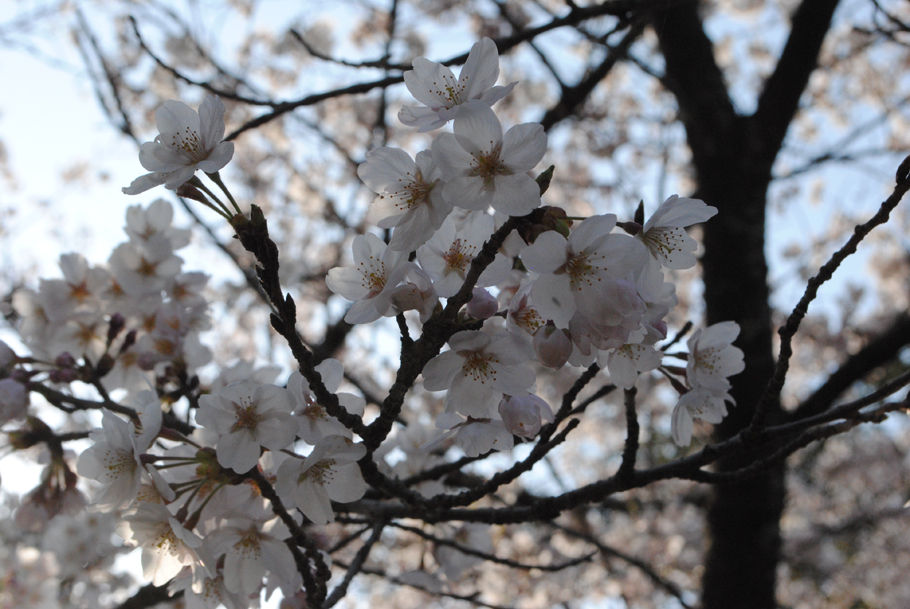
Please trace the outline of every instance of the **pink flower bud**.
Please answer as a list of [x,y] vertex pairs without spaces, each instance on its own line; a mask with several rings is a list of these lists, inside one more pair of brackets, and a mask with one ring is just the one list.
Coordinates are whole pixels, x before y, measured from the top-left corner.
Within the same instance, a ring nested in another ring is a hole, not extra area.
[[481,288],[473,288],[472,297],[467,306],[467,310],[468,314],[477,319],[486,319],[495,315],[498,310],[498,304],[496,298],[485,289]]
[[553,421],[553,416],[550,407],[543,399],[533,394],[526,394],[522,395],[511,396],[502,400],[499,406],[499,413],[506,428],[515,435],[529,439],[535,437],[540,430],[543,421]]
[[533,339],[533,347],[540,362],[546,366],[555,369],[559,369],[566,363],[572,352],[572,343],[566,331],[557,328],[551,323],[535,332]]

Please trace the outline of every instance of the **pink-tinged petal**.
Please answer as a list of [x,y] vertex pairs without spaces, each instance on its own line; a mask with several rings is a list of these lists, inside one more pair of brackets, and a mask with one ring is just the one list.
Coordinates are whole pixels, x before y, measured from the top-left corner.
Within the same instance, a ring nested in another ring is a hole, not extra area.
[[489,207],[494,197],[493,191],[486,190],[482,179],[474,176],[455,177],[444,185],[442,193],[444,198],[450,205],[464,209],[479,211],[484,211]]
[[473,101],[461,106],[454,122],[453,129],[455,137],[460,145],[471,154],[476,154],[481,152],[485,154],[489,153],[502,142],[502,129],[500,121],[490,107],[480,101]]
[[447,351],[437,356],[428,362],[424,368],[423,372],[424,380],[424,387],[429,391],[445,390],[450,387],[454,378],[461,370],[464,360],[453,351]]
[[221,142],[212,149],[207,158],[200,161],[197,165],[200,170],[209,173],[213,173],[218,171],[224,167],[232,158],[234,151],[234,146],[233,142]]
[[187,105],[175,100],[170,100],[165,102],[157,109],[155,114],[157,127],[162,136],[170,136],[174,134],[182,134],[188,131],[200,132],[200,122],[199,115]]
[[515,126],[508,130],[503,137],[502,158],[507,167],[516,172],[524,172],[533,168],[541,159],[546,151],[547,137],[540,123],[524,123]]
[[224,136],[225,127],[224,118],[225,108],[221,99],[213,95],[206,95],[198,110],[200,126],[200,133],[204,148],[211,148],[221,141]]
[[543,274],[553,273],[567,261],[567,255],[566,251],[567,241],[561,234],[555,231],[547,231],[540,234],[533,243],[520,252],[520,257],[525,267],[532,271]]
[[552,320],[558,328],[568,328],[568,324],[576,310],[575,296],[572,289],[567,275],[545,274],[536,279],[531,289],[531,298],[534,306],[543,318]]
[[512,216],[523,216],[529,213],[540,205],[540,192],[539,187],[535,180],[526,174],[520,173],[518,174],[497,176],[494,181],[495,185],[494,193],[490,205],[497,211]]
[[467,59],[459,75],[459,84],[462,88],[466,99],[472,99],[482,94],[485,90],[494,85],[499,75],[499,61],[498,50],[494,42],[489,38],[483,38],[472,46]]
[[597,242],[603,239],[612,231],[615,226],[617,217],[613,214],[605,214],[587,218],[573,229],[570,234],[569,241],[574,252],[579,253],[589,248]]

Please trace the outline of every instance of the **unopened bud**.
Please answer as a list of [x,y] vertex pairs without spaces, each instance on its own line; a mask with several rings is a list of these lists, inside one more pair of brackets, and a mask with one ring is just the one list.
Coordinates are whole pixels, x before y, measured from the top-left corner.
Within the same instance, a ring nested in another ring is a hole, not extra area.
[[126,335],[120,348],[120,354],[121,354],[128,350],[136,341],[137,331],[134,329],[129,331]]
[[116,362],[110,354],[105,353],[98,361],[95,367],[95,372],[99,378],[104,376],[110,372]]
[[551,421],[553,417],[550,407],[544,400],[533,394],[522,395],[505,397],[499,404],[499,413],[505,426],[512,434],[529,439],[535,437],[539,432],[543,421]]
[[123,329],[125,325],[125,319],[123,315],[119,313],[115,313],[110,317],[107,338],[108,346]]
[[472,292],[472,297],[467,306],[467,313],[476,319],[484,320],[489,318],[496,314],[498,310],[498,304],[497,300],[488,290],[481,288],[474,288]]
[[59,368],[76,368],[76,360],[71,354],[67,352],[63,352],[55,358],[54,363]]

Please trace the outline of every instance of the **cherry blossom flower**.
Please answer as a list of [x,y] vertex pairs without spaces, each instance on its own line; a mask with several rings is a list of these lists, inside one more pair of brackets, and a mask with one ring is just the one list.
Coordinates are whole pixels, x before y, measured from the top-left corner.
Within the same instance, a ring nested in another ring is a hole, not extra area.
[[[309,384],[300,372],[294,371],[288,381],[288,391],[295,404],[294,416],[298,423],[298,435],[304,441],[314,445],[325,436],[336,435],[351,437],[352,432],[339,421],[328,414],[323,406],[319,404]],[[329,358],[317,365],[315,370],[321,374],[323,384],[330,393],[336,394],[340,405],[349,413],[359,415],[363,413],[365,401],[357,395],[337,391],[343,378],[343,365],[337,360]]]
[[516,394],[524,393],[533,385],[535,378],[533,371],[526,364],[526,353],[506,332],[459,331],[447,341],[451,349],[438,355],[427,363],[423,371],[424,385],[428,390],[448,390],[445,399],[446,410],[479,419],[492,419],[503,393]]
[[515,85],[515,81],[505,86],[494,86],[499,74],[498,51],[494,42],[488,38],[484,38],[473,45],[457,80],[451,70],[447,67],[422,57],[415,58],[412,69],[404,73],[405,84],[412,95],[425,106],[404,106],[398,116],[403,124],[419,128],[421,132],[432,130],[443,125],[455,116],[462,105],[474,99],[489,107],[507,95]]
[[541,159],[546,149],[546,134],[539,123],[526,123],[514,126],[504,134],[499,120],[489,107],[480,102],[470,102],[454,121],[454,134],[446,133],[439,135],[434,141],[432,147],[433,156],[442,169],[446,181],[442,194],[451,205],[465,209],[484,211],[489,207],[501,213],[512,216],[523,216],[540,205],[540,192],[538,184],[529,173]]
[[248,596],[231,592],[226,588],[224,577],[220,573],[214,577],[210,577],[200,570],[196,575],[190,568],[183,568],[169,585],[168,590],[172,596],[179,592],[183,592],[183,599],[186,609],[217,609],[223,606],[227,609],[249,609],[251,604]]
[[378,227],[383,228],[395,228],[389,246],[392,250],[410,252],[426,242],[452,209],[443,197],[438,172],[429,151],[418,152],[415,162],[405,151],[395,148],[382,147],[369,152],[364,163],[357,168],[358,176],[368,187],[379,195],[373,203],[372,213],[378,216]]
[[297,580],[293,556],[283,540],[289,536],[287,528],[275,518],[266,524],[247,518],[232,518],[222,524],[205,539],[215,558],[224,555],[223,575],[225,587],[231,592],[248,595],[257,593],[261,586],[267,570],[287,584],[284,587],[288,593],[293,593],[293,587]]
[[126,213],[126,224],[124,229],[131,241],[140,246],[148,242],[158,234],[168,241],[171,250],[179,249],[187,245],[190,239],[190,230],[177,228],[172,226],[173,210],[169,202],[163,199],[157,199],[146,208],[138,205],[128,206]]
[[286,389],[277,386],[244,381],[226,387],[214,395],[203,395],[199,401],[199,408],[196,418],[198,423],[218,433],[216,452],[218,463],[239,473],[244,473],[254,467],[259,459],[261,446],[274,450],[285,448],[296,436],[296,425],[291,416],[291,404]]
[[136,497],[141,483],[150,472],[141,462],[140,455],[147,450],[159,432],[161,424],[161,408],[156,396],[151,392],[143,392],[139,398],[142,404],[140,412],[141,428],[137,429],[133,424],[106,410],[102,414],[102,429],[91,432],[90,439],[95,443],[81,454],[77,462],[77,470],[80,475],[97,481],[102,485],[93,501],[103,510],[111,510],[130,504]]
[[391,299],[393,290],[404,277],[410,265],[402,252],[394,251],[373,234],[364,234],[353,238],[353,267],[337,267],[330,269],[326,278],[326,284],[331,291],[355,302],[345,315],[345,321],[350,324],[367,323],[374,321],[380,317],[394,314]]
[[736,322],[727,321],[714,324],[704,329],[697,330],[688,340],[689,356],[687,364],[686,377],[690,387],[704,389],[715,392],[725,392],[731,387],[727,377],[740,373],[744,370],[743,352],[732,344],[741,330]]
[[331,505],[331,501],[346,503],[360,499],[366,491],[367,486],[356,462],[366,454],[364,444],[355,444],[343,436],[328,436],[319,442],[305,459],[288,458],[278,467],[276,490],[284,503],[298,507],[314,524],[326,524],[335,520]]
[[727,413],[726,402],[734,403],[734,399],[725,392],[715,392],[702,388],[697,388],[689,391],[681,396],[671,415],[671,434],[674,442],[681,447],[690,445],[693,428],[693,420],[697,418],[713,424],[720,423]]
[[125,194],[138,194],[163,183],[169,189],[173,190],[192,178],[197,169],[209,173],[216,173],[229,162],[233,154],[234,146],[232,142],[222,141],[224,136],[224,106],[219,98],[209,95],[204,99],[197,112],[181,102],[172,100],[164,103],[156,112],[156,121],[159,133],[154,141],[143,143],[140,148],[139,159],[143,167],[151,172],[135,179],[129,186],[122,189]]
[[641,344],[627,344],[609,351],[599,360],[608,368],[612,382],[621,388],[628,389],[633,387],[640,373],[656,369],[661,364],[662,354],[652,346]]
[[[464,281],[471,264],[485,242],[493,232],[494,224],[493,217],[481,212],[468,213],[460,222],[455,214],[449,216],[429,241],[418,249],[417,258],[421,266],[433,279],[436,292],[439,296],[450,297],[457,293]],[[486,267],[475,285],[479,287],[493,286],[506,278],[511,268],[511,261],[498,253],[492,263]]]
[[651,255],[663,265],[671,269],[684,269],[693,267],[696,262],[694,254],[698,244],[685,232],[685,227],[706,221],[717,214],[717,208],[706,205],[702,200],[687,198],[680,198],[676,195],[672,195],[659,206],[643,226],[642,232],[638,235],[647,247]]
[[64,279],[41,279],[39,290],[42,306],[51,321],[60,322],[77,313],[91,312],[97,314],[100,308],[101,296],[109,281],[110,274],[106,269],[90,266],[84,257],[76,253],[60,255],[59,264]]
[[727,412],[726,403],[736,404],[729,394],[730,384],[728,378],[744,370],[743,352],[732,344],[741,330],[736,322],[728,321],[715,324],[694,333],[688,340],[689,353],[685,377],[691,389],[682,395],[672,414],[671,429],[674,442],[682,446],[689,445],[694,419],[698,418],[714,424],[721,422]]
[[202,546],[202,540],[176,520],[170,512],[162,505],[153,503],[140,503],[136,511],[126,517],[121,528],[121,534],[127,541],[131,541],[142,548],[142,560],[143,576],[157,586],[164,585],[181,571],[185,565],[191,567],[194,571],[205,568],[197,550]]
[[531,291],[532,302],[542,316],[551,320],[560,328],[567,328],[569,321],[579,308],[596,320],[605,300],[601,294],[602,282],[608,278],[621,278],[641,272],[647,258],[643,247],[630,236],[610,233],[616,222],[616,216],[612,214],[589,217],[573,229],[568,238],[555,231],[547,231],[539,235],[534,242],[522,251],[521,259],[528,268],[540,275],[535,281]]

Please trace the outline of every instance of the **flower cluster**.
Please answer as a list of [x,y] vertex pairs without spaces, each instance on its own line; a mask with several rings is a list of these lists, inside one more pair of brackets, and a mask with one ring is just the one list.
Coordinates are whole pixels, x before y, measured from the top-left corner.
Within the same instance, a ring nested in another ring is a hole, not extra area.
[[[495,252],[473,284],[465,315],[484,321],[481,328],[458,331],[447,340],[450,348],[428,363],[423,371],[425,389],[445,392],[445,414],[437,422],[469,454],[512,447],[512,436],[533,437],[550,407],[519,398],[534,394],[534,363],[558,370],[565,365],[588,365],[595,362],[608,369],[615,385],[631,389],[639,374],[659,368],[664,354],[654,346],[668,334],[664,318],[676,302],[674,283],[667,281],[662,270],[694,267],[696,244],[684,229],[713,217],[717,210],[701,201],[673,196],[666,200],[644,223],[619,222],[615,214],[596,215],[577,222],[553,222],[526,238],[512,238]],[[429,130],[452,122],[452,131],[436,135],[429,148],[412,157],[403,150],[386,147],[371,151],[357,172],[366,185],[377,194],[374,204],[382,228],[393,229],[388,244],[370,233],[353,239],[353,266],[332,268],[326,281],[331,290],[353,302],[344,319],[350,323],[365,323],[413,309],[426,322],[441,299],[458,295],[478,254],[507,216],[528,216],[541,206],[541,187],[531,173],[546,153],[546,136],[541,124],[523,123],[505,130],[491,106],[514,87],[494,87],[499,70],[495,45],[487,38],[474,46],[457,80],[447,67],[420,58],[404,77],[410,93],[426,107],[407,107],[399,114],[403,123]],[[685,437],[674,424],[674,438],[681,443]],[[732,364],[722,368],[726,374],[736,373]],[[698,393],[688,392],[684,405]]]
[[[632,390],[641,375],[660,368],[682,394],[672,416],[673,441],[688,445],[696,418],[719,423],[730,401],[728,377],[743,370],[742,352],[731,344],[740,330],[732,321],[694,332],[688,343],[685,369],[664,365],[667,315],[676,302],[675,288],[664,272],[694,266],[696,245],[685,228],[708,220],[718,211],[699,200],[670,196],[647,220],[621,221],[614,213],[571,219],[557,206],[540,207],[549,177],[533,173],[546,153],[547,137],[541,124],[525,123],[505,129],[492,107],[516,85],[496,86],[499,70],[496,45],[487,38],[474,45],[457,80],[449,68],[422,58],[403,76],[408,89],[422,106],[405,106],[399,116],[404,124],[428,131],[453,123],[414,158],[402,149],[383,147],[369,153],[357,174],[374,193],[379,227],[392,230],[388,243],[370,232],[353,238],[353,264],[329,270],[328,289],[352,302],[344,321],[358,325],[411,311],[425,325],[440,319],[448,348],[422,353],[423,388],[444,393],[434,430],[415,424],[371,449],[355,434],[365,409],[364,397],[341,391],[345,371],[339,360],[299,361],[300,369],[279,380],[280,368],[237,364],[206,383],[199,379],[212,356],[199,337],[209,325],[204,273],[184,272],[177,251],[189,242],[189,231],[174,227],[172,207],[163,201],[127,209],[127,241],[116,247],[106,265],[92,266],[79,253],[61,256],[62,278],[41,280],[37,290],[19,290],[14,300],[23,341],[34,356],[25,359],[0,342],[0,424],[27,417],[30,391],[45,384],[86,384],[102,399],[93,403],[52,389],[43,395],[60,408],[102,407],[101,427],[89,433],[90,446],[77,458],[76,471],[92,483],[96,507],[122,516],[121,536],[141,548],[145,578],[183,594],[188,606],[245,607],[265,589],[293,598],[309,575],[292,552],[304,525],[333,523],[338,504],[359,501],[368,490],[364,475],[408,476],[431,464],[430,448],[452,440],[469,457],[512,448],[514,442],[533,439],[559,417],[535,391],[539,370],[584,366],[605,368],[616,386]],[[230,160],[234,145],[224,142],[224,106],[208,96],[197,113],[179,102],[166,102],[156,115],[160,136],[142,146],[139,159],[149,172],[123,190],[131,195],[160,184],[205,203],[240,227],[256,225],[255,213],[246,218],[217,173]],[[48,465],[46,480],[21,512],[22,522],[40,528],[49,516],[81,510],[83,500],[61,450]],[[451,579],[469,565],[448,549],[437,549],[437,560]],[[195,177],[199,168],[226,194],[233,210]],[[438,479],[416,487],[427,496],[442,492]],[[468,540],[483,533],[473,524],[457,532]],[[29,417],[29,437],[42,433],[37,417]],[[173,405],[186,403],[185,416],[176,416]],[[405,459],[388,457],[396,447]],[[260,268],[264,287],[269,270]]]

